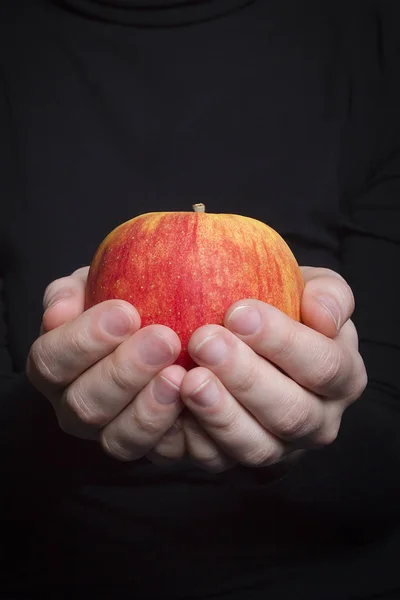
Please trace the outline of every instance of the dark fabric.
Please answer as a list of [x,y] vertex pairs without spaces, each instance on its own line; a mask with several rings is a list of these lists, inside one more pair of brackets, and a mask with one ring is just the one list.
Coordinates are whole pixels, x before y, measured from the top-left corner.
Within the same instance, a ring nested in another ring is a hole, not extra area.
[[128,0],[124,1],[78,0],[58,0],[60,5],[80,15],[110,23],[125,25],[134,25],[140,27],[174,27],[205,22],[216,18],[225,16],[246,5],[250,4],[255,0],[178,0],[174,2],[169,0],[150,0],[136,1]]
[[[398,558],[400,554],[399,317],[397,288],[400,233],[399,2],[331,2],[284,0],[176,2],[3,0],[0,4],[0,263],[2,304],[0,325],[2,529],[5,563],[1,597],[32,598],[126,597],[221,598],[244,600],[303,598],[310,600],[339,600],[400,597]],[[206,202],[208,212],[238,212],[267,222],[285,237],[301,264],[330,267],[344,275],[354,290],[361,351],[368,367],[369,384],[363,398],[346,412],[339,438],[331,447],[306,454],[297,466],[278,480],[271,471],[239,467],[220,475],[210,475],[186,462],[164,470],[145,461],[123,465],[105,456],[95,444],[63,435],[47,401],[31,388],[24,374],[26,356],[40,328],[42,295],[47,283],[89,263],[99,242],[114,226],[144,211],[189,210],[195,202]]]

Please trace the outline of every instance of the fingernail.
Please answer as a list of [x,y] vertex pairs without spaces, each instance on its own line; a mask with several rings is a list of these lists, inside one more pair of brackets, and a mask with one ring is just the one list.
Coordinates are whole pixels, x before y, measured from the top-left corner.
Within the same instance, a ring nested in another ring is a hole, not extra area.
[[203,341],[198,344],[195,350],[196,356],[203,362],[212,366],[214,366],[220,363],[226,359],[228,352],[228,348],[224,339],[220,334],[215,334],[205,338]]
[[162,366],[166,363],[171,362],[174,358],[174,351],[172,346],[164,336],[154,333],[144,337],[140,344],[139,351],[140,358],[146,365],[154,367]]
[[72,296],[73,292],[71,290],[67,289],[61,289],[56,293],[48,298],[44,297],[43,304],[44,310],[48,310],[51,306],[52,307],[62,300],[63,300]]
[[254,334],[261,328],[261,314],[257,309],[246,305],[236,307],[229,316],[227,324],[232,331],[240,335],[249,335]]
[[131,331],[132,322],[130,317],[124,309],[120,307],[114,306],[103,312],[100,318],[99,323],[102,329],[107,333],[115,337],[122,337]]
[[202,384],[190,395],[190,399],[195,403],[203,407],[210,407],[216,405],[218,401],[220,396],[218,386],[212,379],[208,379]]
[[163,405],[172,404],[179,400],[180,394],[179,387],[174,384],[163,376],[158,376],[153,381],[153,395],[157,402]]
[[320,303],[329,314],[333,320],[336,326],[337,331],[339,329],[340,313],[337,304],[331,297],[327,296],[321,296],[317,298]]

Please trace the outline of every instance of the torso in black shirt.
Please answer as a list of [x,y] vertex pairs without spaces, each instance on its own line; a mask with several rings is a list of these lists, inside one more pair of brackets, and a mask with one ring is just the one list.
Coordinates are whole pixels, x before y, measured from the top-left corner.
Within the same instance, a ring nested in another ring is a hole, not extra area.
[[[142,212],[191,209],[193,203],[204,202],[209,212],[242,213],[268,223],[284,236],[301,264],[329,267],[344,274],[361,295],[366,288],[356,263],[370,247],[356,237],[368,237],[368,222],[351,203],[365,193],[372,169],[387,155],[375,156],[382,143],[387,72],[391,68],[385,34],[390,17],[380,17],[374,4],[279,1],[216,0],[178,3],[103,2],[88,0],[6,2],[0,9],[2,95],[0,113],[3,135],[0,191],[6,211],[0,226],[5,336],[1,365],[7,398],[20,381],[29,348],[40,330],[42,292],[50,281],[89,263],[98,244],[112,228]],[[351,444],[313,454],[281,481],[268,482],[268,475],[237,471],[221,476],[208,474],[187,463],[165,470],[143,461],[123,466],[105,457],[94,445],[66,438],[46,405],[38,400],[34,421],[24,423],[24,442],[31,452],[15,456],[19,516],[26,524],[21,544],[21,585],[71,597],[98,584],[102,597],[117,598],[128,590],[136,597],[276,599],[298,596],[313,600],[341,600],[388,592],[399,584],[393,559],[400,550],[390,496],[396,486],[384,452],[369,472],[362,462],[363,444],[379,447],[379,440],[364,441],[362,415],[349,422]],[[366,346],[366,358],[378,383],[390,388],[392,376]],[[381,233],[379,223],[370,238],[397,236],[391,218]],[[361,448],[353,465],[341,474],[353,443]],[[390,347],[390,305],[380,331]],[[367,335],[368,311],[361,309],[358,326]],[[377,474],[383,478],[369,500],[365,494]],[[367,411],[365,430],[375,421]],[[32,496],[32,510],[20,499]],[[14,393],[13,425],[19,396]],[[381,418],[391,423],[391,413]]]

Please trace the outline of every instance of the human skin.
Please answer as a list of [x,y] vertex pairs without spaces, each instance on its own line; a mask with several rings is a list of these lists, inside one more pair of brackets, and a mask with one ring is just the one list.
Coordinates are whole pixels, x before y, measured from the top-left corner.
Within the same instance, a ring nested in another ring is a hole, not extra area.
[[350,288],[340,275],[325,268],[301,267],[305,285],[302,301],[301,324],[268,304],[250,299],[237,302],[227,310],[224,326],[208,324],[196,330],[189,341],[189,351],[197,366],[189,371],[174,363],[181,350],[180,340],[173,330],[160,324],[141,328],[139,314],[133,306],[121,300],[109,300],[84,311],[85,287],[88,271],[86,267],[49,284],[45,294],[41,334],[31,347],[27,363],[27,373],[30,380],[51,402],[62,430],[74,436],[99,441],[106,452],[118,460],[131,461],[144,457],[156,463],[169,463],[187,454],[203,469],[220,472],[240,463],[249,467],[266,467],[285,461],[305,450],[330,445],[337,436],[344,410],[361,396],[367,382],[365,367],[358,350],[357,332],[351,318],[354,308],[354,299]]

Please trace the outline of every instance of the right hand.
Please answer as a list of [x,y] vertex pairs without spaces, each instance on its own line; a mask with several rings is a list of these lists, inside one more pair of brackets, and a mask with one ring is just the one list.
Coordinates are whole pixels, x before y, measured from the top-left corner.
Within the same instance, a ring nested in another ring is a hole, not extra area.
[[152,325],[140,329],[140,316],[133,306],[121,300],[109,300],[84,311],[85,288],[88,271],[87,266],[66,277],[54,281],[47,287],[44,298],[44,312],[40,336],[31,347],[27,363],[27,375],[35,387],[51,402],[63,431],[78,438],[98,440],[107,453],[119,460],[130,461],[146,456],[154,463],[180,459],[185,453],[184,437],[178,418],[183,408],[179,390],[181,382],[186,372],[184,368],[173,364],[180,352],[180,340],[174,331],[162,325]]

